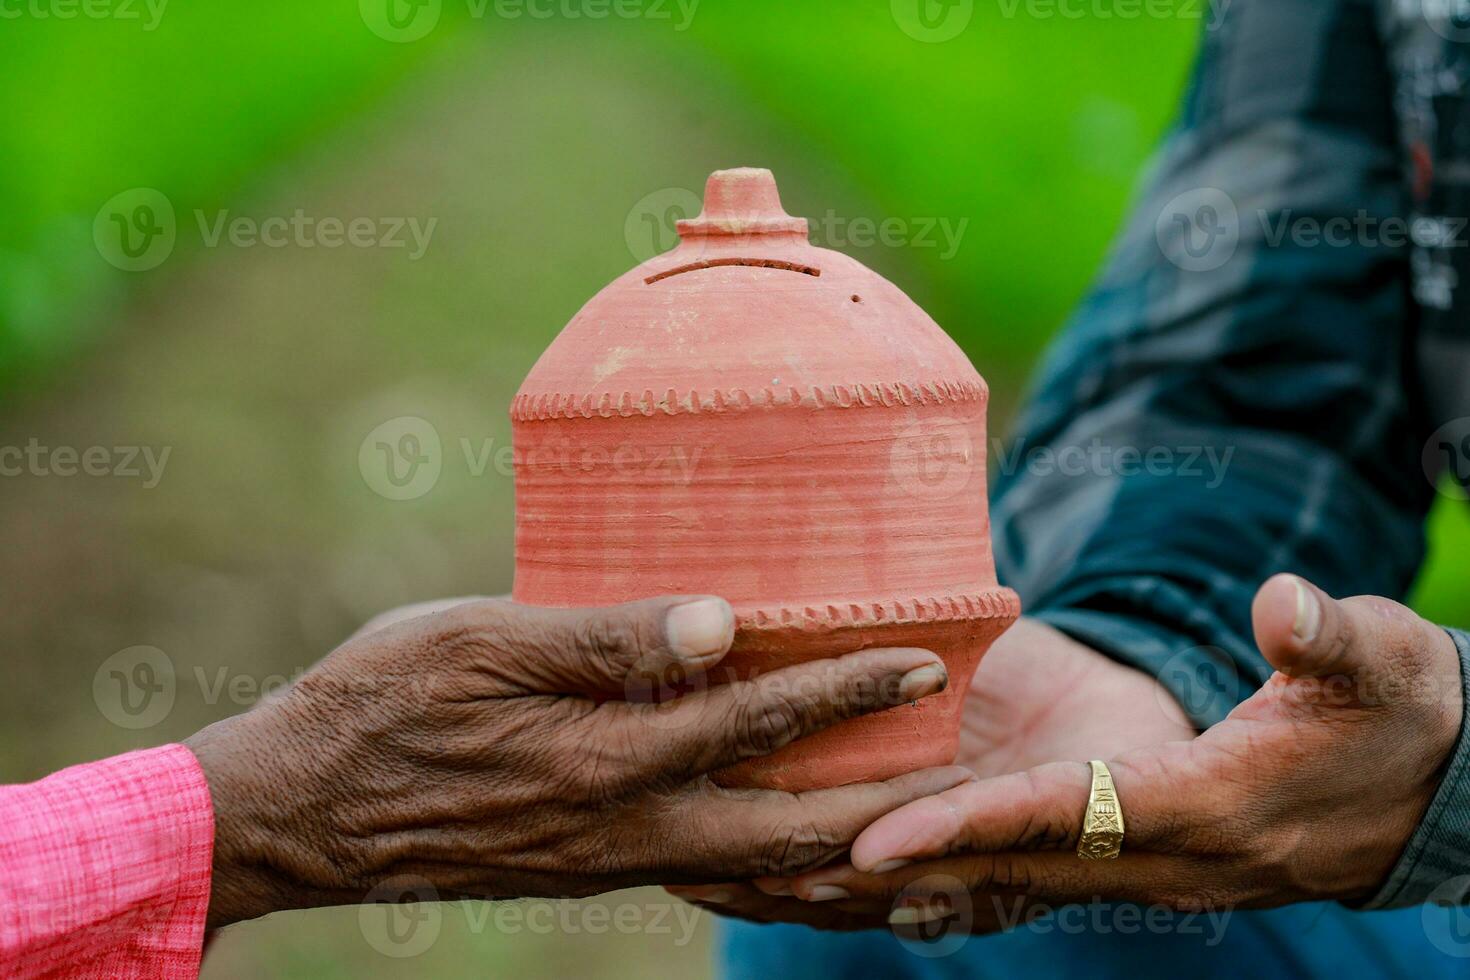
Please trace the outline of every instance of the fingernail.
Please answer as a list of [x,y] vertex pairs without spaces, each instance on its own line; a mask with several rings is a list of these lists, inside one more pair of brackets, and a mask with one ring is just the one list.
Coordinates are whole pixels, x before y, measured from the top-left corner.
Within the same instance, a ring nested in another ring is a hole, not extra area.
[[882,874],[898,870],[909,865],[912,862],[908,859],[899,858],[895,858],[881,862],[873,868],[872,874]]
[[789,884],[785,879],[756,879],[753,883],[757,889],[768,895],[775,896],[792,896],[792,891]]
[[686,656],[703,657],[723,652],[729,647],[733,637],[733,612],[728,604],[722,599],[702,599],[673,607],[665,615],[665,633],[669,647],[674,653]]
[[810,902],[822,902],[850,898],[851,894],[846,889],[833,885],[817,885],[810,888],[806,900]]
[[941,664],[931,664],[913,670],[902,676],[899,685],[899,694],[904,701],[915,701],[939,692],[946,688],[948,681],[947,671]]
[[949,916],[948,910],[937,905],[927,905],[921,906],[903,905],[892,910],[888,919],[889,925],[913,925],[925,923]]
[[1296,612],[1292,631],[1299,640],[1309,643],[1315,640],[1319,633],[1322,623],[1322,611],[1320,601],[1300,579],[1295,579],[1294,583],[1296,588]]
[[701,894],[694,896],[694,900],[700,902],[714,904],[729,904],[735,900],[734,894],[725,890],[717,890],[710,892]]

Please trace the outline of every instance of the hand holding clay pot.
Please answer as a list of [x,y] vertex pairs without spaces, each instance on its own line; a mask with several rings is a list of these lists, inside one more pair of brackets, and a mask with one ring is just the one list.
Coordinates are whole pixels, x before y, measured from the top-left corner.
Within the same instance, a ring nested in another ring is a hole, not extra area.
[[503,601],[478,601],[398,622],[352,638],[279,698],[206,729],[188,741],[208,779],[216,820],[211,927],[284,909],[358,902],[396,879],[421,898],[574,896],[650,882],[695,882],[797,873],[835,858],[870,822],[898,806],[972,778],[963,769],[928,770],[880,783],[801,794],[721,790],[705,774],[776,750],[836,722],[938,693],[948,680],[938,657],[921,649],[883,649],[805,664],[664,701],[663,679],[696,681],[717,666],[732,645],[734,613],[721,598],[659,598],[615,608],[588,611],[535,609]]
[[806,220],[786,215],[770,171],[739,168],[710,177],[702,215],[679,223],[680,246],[620,277],[586,304],[537,362],[512,405],[517,501],[515,601],[538,606],[609,604],[666,593],[713,593],[733,603],[740,630],[717,681],[755,677],[780,668],[873,647],[923,647],[941,655],[955,684],[943,696],[843,724],[772,755],[717,774],[723,785],[796,791],[888,777],[955,759],[963,691],[986,649],[1020,614],[1017,596],[997,583],[991,551],[985,473],[987,385],[954,342],[899,289],[845,255],[809,244]]

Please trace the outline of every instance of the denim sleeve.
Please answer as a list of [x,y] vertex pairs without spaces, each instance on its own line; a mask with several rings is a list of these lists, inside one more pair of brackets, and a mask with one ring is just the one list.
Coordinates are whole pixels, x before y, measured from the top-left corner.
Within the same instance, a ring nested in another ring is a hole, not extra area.
[[1030,614],[1119,660],[1157,676],[1201,728],[1219,721],[1271,674],[1253,642],[1248,614],[1255,589],[1273,573],[1293,570],[1335,594],[1404,594],[1423,556],[1423,519],[1434,494],[1419,461],[1426,430],[1410,376],[1415,325],[1407,245],[1362,232],[1402,220],[1407,208],[1387,60],[1371,3],[1360,0],[1236,0],[1205,38],[1179,122],[1167,140],[1105,271],[1049,354],[1013,439],[994,457],[996,558],[1003,580],[1021,593]]
[[1420,825],[1379,893],[1363,907],[1369,909],[1395,908],[1429,902],[1442,905],[1470,905],[1470,634],[1457,630],[1447,630],[1459,650],[1465,709],[1457,744],[1445,769],[1441,784]]

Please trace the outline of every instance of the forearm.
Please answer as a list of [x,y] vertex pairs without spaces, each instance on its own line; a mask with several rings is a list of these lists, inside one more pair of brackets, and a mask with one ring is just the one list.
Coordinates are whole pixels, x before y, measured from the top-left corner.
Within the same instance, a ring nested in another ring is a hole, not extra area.
[[195,759],[183,746],[173,745],[73,767],[32,784],[0,787],[0,974],[16,977],[85,972],[106,977],[192,977],[198,975],[209,896],[213,824],[209,792]]
[[[1021,422],[993,512],[999,569],[1032,613],[1108,654],[1161,677],[1202,727],[1217,722],[1271,672],[1251,643],[1248,614],[1254,588],[1278,570],[1304,574],[1333,594],[1403,595],[1423,556],[1421,521],[1433,495],[1418,458],[1428,429],[1416,399],[1415,328],[1407,250],[1365,240],[1334,247],[1273,233],[1301,217],[1401,220],[1406,212],[1390,80],[1372,5],[1345,0],[1236,0],[1221,30],[1207,34],[1185,108],[1102,278],[1054,349]],[[1026,453],[1089,450],[1108,450],[1103,466],[1072,476]]]

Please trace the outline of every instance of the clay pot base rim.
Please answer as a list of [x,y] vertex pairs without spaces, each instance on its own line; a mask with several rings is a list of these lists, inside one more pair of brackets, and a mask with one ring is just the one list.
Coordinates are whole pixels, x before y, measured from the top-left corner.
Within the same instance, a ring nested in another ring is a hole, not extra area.
[[843,629],[980,620],[1014,620],[1020,616],[1021,606],[1018,594],[1007,588],[999,587],[991,590],[932,597],[884,600],[844,601],[789,607],[736,608],[737,629],[744,631],[780,630],[823,631]]

